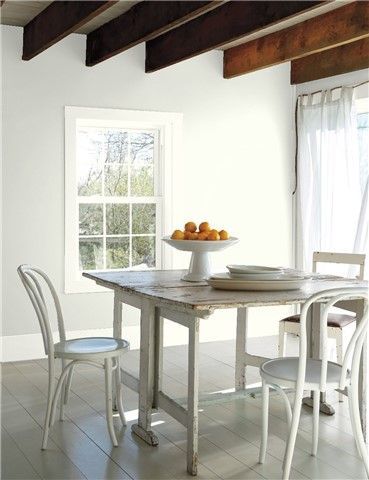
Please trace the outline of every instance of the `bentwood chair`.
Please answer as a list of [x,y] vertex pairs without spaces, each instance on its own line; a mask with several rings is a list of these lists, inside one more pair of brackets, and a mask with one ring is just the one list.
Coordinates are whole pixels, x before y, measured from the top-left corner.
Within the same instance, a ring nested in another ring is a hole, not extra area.
[[[60,420],[64,420],[64,407],[67,403],[70,391],[73,371],[76,365],[87,364],[105,369],[105,391],[106,417],[109,434],[114,446],[118,446],[113,424],[112,408],[112,395],[113,372],[115,381],[118,411],[122,424],[126,425],[122,399],[122,389],[120,363],[120,356],[129,349],[129,342],[118,338],[102,337],[79,338],[66,340],[65,330],[61,307],[55,288],[47,275],[41,269],[22,264],[18,269],[18,273],[34,308],[39,321],[44,345],[45,353],[48,358],[48,386],[47,407],[43,430],[42,449],[46,449],[50,427],[53,425],[55,417],[58,398],[60,397]],[[56,314],[59,337],[59,342],[54,344],[46,298],[40,283],[45,283],[51,295]],[[62,370],[55,388],[55,359],[61,359]]]
[[[328,315],[328,327],[327,332],[328,338],[334,339],[336,344],[336,357],[338,363],[342,363],[346,349],[355,327],[356,317],[350,312],[346,313],[340,312],[333,312]],[[359,268],[358,279],[362,281],[364,277],[365,261],[365,254],[338,253],[332,252],[313,252],[313,258],[312,271],[317,273],[318,264],[325,263],[334,264],[357,265]],[[279,356],[282,357],[286,355],[286,334],[299,335],[299,329],[300,315],[296,314],[282,319],[279,324]],[[343,395],[339,393],[339,400],[343,402]]]
[[[283,464],[283,479],[287,480],[289,477],[300,417],[304,390],[313,391],[313,414],[312,455],[316,455],[318,444],[319,412],[320,392],[339,389],[348,394],[350,417],[354,436],[359,453],[364,463],[367,476],[369,479],[369,461],[360,421],[358,386],[359,380],[360,360],[368,328],[368,292],[366,288],[350,287],[352,288],[339,288],[320,292],[310,297],[303,306],[300,317],[299,348],[299,357],[290,357],[278,358],[266,361],[260,367],[260,374],[262,378],[262,438],[260,450],[259,462],[264,464],[267,445],[269,389],[274,389],[281,394],[285,402],[289,432]],[[351,299],[363,300],[365,304],[364,313],[348,345],[342,365],[328,361],[327,342],[327,320],[329,310],[339,301]],[[306,319],[308,311],[312,304],[318,301],[323,304],[320,322],[320,339],[322,350],[321,359],[307,358],[307,344]],[[292,410],[284,388],[295,389],[294,405]]]

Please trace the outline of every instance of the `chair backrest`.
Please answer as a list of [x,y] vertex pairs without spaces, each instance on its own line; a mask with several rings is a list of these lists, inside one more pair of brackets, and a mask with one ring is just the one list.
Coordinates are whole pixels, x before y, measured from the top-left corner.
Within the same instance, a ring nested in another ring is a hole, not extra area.
[[342,366],[342,373],[340,383],[340,388],[344,388],[351,357],[351,379],[358,378],[360,358],[363,346],[364,340],[367,334],[368,326],[368,289],[364,287],[343,287],[334,289],[322,291],[310,297],[305,303],[302,308],[300,316],[300,335],[299,340],[300,344],[298,377],[296,389],[303,388],[306,370],[307,350],[307,342],[306,323],[308,311],[315,302],[319,302],[322,306],[322,310],[320,318],[320,334],[321,356],[322,363],[321,367],[320,384],[320,391],[326,391],[328,358],[327,337],[327,319],[330,309],[338,302],[344,300],[360,300],[365,301],[364,312],[359,324],[354,333],[347,348]]
[[359,272],[358,279],[363,280],[364,276],[365,265],[365,261],[366,257],[365,254],[341,253],[331,252],[313,252],[313,272],[317,272],[317,263],[329,263],[351,265],[359,265]]
[[50,292],[52,297],[56,314],[60,341],[64,341],[66,338],[63,318],[60,304],[58,296],[54,287],[48,276],[41,269],[28,265],[20,265],[17,270],[23,284],[27,292],[36,313],[40,326],[46,355],[53,354],[54,348],[54,344],[48,309],[44,294],[39,279],[43,280]]

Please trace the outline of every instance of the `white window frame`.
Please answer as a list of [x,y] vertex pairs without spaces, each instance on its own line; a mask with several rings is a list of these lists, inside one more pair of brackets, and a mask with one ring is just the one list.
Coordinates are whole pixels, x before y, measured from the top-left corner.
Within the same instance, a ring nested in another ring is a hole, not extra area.
[[[172,213],[173,196],[172,181],[176,165],[180,163],[182,124],[183,115],[179,113],[155,112],[145,111],[80,107],[66,106],[65,111],[65,293],[107,292],[108,290],[83,277],[79,269],[79,220],[77,180],[77,129],[78,125],[89,126],[102,126],[132,129],[146,129],[159,131],[159,153],[155,156],[158,160],[158,169],[154,167],[155,175],[159,174],[155,179],[155,199],[159,199],[158,204],[159,208],[158,221],[160,229],[156,237],[157,269],[172,269],[172,251],[161,240],[162,236],[172,231],[173,223]],[[96,197],[91,196],[85,199],[85,203],[95,203]],[[119,203],[123,200],[113,197],[109,203]],[[134,198],[125,197],[126,200],[134,202]],[[137,203],[143,203],[141,196]]]

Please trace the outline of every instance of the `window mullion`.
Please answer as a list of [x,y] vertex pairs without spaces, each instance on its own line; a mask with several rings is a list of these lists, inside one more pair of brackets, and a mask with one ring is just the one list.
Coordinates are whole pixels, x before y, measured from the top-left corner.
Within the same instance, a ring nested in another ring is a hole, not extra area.
[[104,197],[103,208],[103,268],[105,269],[107,268],[106,263],[106,204],[105,199]]
[[105,158],[102,159],[102,192],[103,214],[103,267],[104,271],[107,268],[106,263],[106,208],[105,187],[105,160],[107,157],[107,152],[105,152]]
[[130,203],[129,208],[129,267],[132,267],[132,256],[133,258],[132,251],[132,203]]

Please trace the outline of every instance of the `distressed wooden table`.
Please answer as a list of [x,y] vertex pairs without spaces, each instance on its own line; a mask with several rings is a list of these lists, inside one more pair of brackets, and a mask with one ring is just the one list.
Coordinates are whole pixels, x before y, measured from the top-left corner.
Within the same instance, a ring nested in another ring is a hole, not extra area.
[[[347,286],[367,286],[367,282],[316,275],[303,289],[291,291],[259,292],[245,291],[225,291],[212,289],[205,283],[188,283],[180,280],[185,272],[181,270],[168,271],[123,271],[83,273],[84,276],[107,288],[114,290],[114,313],[113,336],[122,337],[122,304],[127,304],[141,310],[140,335],[140,356],[139,379],[123,370],[123,383],[139,393],[139,414],[138,423],[132,426],[132,431],[152,446],[158,445],[158,438],[151,429],[151,417],[152,409],[161,408],[182,424],[187,427],[187,471],[193,475],[197,475],[198,451],[198,411],[199,405],[229,400],[234,397],[254,393],[255,389],[246,389],[245,366],[258,366],[268,358],[249,354],[247,350],[247,309],[251,307],[301,304],[311,295],[322,290]],[[201,319],[209,319],[216,309],[233,309],[237,309],[236,353],[235,370],[235,388],[233,392],[199,396],[199,328]],[[163,317],[186,327],[189,335],[188,362],[188,394],[186,399],[179,400],[171,398],[161,391],[163,340]],[[319,324],[320,306],[315,305],[311,312],[309,321],[310,335],[310,351],[314,358],[319,358]],[[366,430],[367,417],[366,413],[367,377],[367,355],[363,355],[363,363],[361,371],[361,389],[363,426]],[[363,307],[357,302],[349,305],[349,309],[357,312],[359,318]]]

